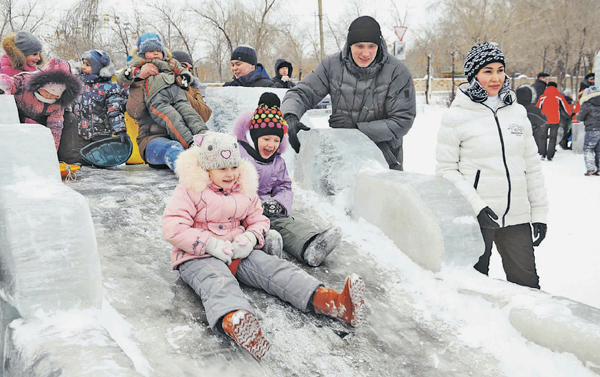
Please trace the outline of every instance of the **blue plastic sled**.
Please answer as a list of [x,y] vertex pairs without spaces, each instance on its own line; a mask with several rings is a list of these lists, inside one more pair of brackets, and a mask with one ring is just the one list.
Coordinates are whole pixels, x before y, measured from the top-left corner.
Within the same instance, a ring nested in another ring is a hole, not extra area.
[[128,137],[124,143],[121,142],[119,137],[111,137],[94,142],[86,146],[80,150],[80,154],[84,159],[95,167],[104,168],[120,165],[126,162],[130,157],[133,151],[133,146],[131,141]]

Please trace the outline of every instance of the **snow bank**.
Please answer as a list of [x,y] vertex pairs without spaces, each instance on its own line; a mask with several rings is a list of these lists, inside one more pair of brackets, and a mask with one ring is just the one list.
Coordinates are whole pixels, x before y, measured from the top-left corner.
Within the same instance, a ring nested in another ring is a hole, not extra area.
[[[93,222],[86,198],[62,183],[53,137],[49,129],[41,125],[0,125],[0,189],[0,286],[1,330],[0,355],[4,355],[0,375],[48,376],[57,374],[73,376],[104,375],[133,376],[128,360],[104,328],[85,312],[95,313],[102,308],[102,280]],[[53,321],[48,319],[60,315],[61,320]],[[66,311],[73,313],[64,322]]]

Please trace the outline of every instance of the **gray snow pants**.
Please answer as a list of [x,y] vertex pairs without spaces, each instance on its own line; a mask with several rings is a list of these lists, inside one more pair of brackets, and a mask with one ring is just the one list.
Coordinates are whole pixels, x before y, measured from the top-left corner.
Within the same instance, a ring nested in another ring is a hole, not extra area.
[[146,106],[152,118],[157,124],[166,129],[170,137],[174,140],[179,141],[182,145],[191,144],[193,140],[193,136],[208,129],[199,115],[190,104],[183,89],[174,84],[161,90],[150,97],[145,97]]
[[285,251],[299,260],[304,262],[303,256],[308,242],[321,233],[321,232],[309,223],[305,221],[295,219],[291,216],[289,217],[271,219],[271,229],[275,230],[281,234],[283,241],[283,247]]
[[489,271],[489,264],[491,256],[492,248],[494,241],[501,257],[504,270],[508,281],[524,286],[540,289],[539,280],[536,269],[531,226],[529,223],[516,225],[495,229],[481,229],[485,246],[484,254],[479,259],[474,268],[481,273],[487,275]]
[[255,288],[259,288],[270,294],[274,295],[291,304],[303,312],[309,312],[309,301],[316,290],[324,284],[293,264],[274,256],[265,254],[262,250],[255,249],[248,256],[239,263],[235,277],[231,272],[226,264],[215,257],[211,257],[191,260],[184,263],[179,267],[181,277],[201,298],[210,327],[214,330],[220,319],[230,312],[240,310],[246,310],[255,315],[255,311],[240,288],[238,281]]

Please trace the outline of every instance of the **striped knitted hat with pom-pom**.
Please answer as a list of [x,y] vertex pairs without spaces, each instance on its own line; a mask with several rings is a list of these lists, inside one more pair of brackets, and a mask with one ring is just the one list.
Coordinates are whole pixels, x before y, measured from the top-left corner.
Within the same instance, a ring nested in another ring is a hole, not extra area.
[[289,129],[280,108],[280,99],[275,93],[269,92],[264,92],[259,99],[259,104],[255,111],[251,120],[250,129],[250,135],[256,147],[258,138],[267,135],[274,135],[282,139]]

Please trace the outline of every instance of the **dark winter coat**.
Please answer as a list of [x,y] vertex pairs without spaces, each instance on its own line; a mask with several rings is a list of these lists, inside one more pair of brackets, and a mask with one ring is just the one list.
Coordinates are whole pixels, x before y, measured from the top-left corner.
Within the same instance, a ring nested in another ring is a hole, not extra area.
[[582,97],[581,101],[582,101],[581,107],[579,112],[577,115],[577,120],[584,122],[585,127],[585,131],[600,131],[600,92],[596,92],[586,96]]
[[45,62],[43,53],[39,54],[41,59],[38,63],[36,68],[33,68],[26,65],[26,57],[20,49],[16,45],[14,41],[15,33],[11,33],[2,39],[2,47],[5,53],[0,59],[0,72],[9,76],[13,76],[21,72],[27,71],[28,72],[36,72],[40,66],[41,68]]
[[223,85],[224,87],[231,86],[256,87],[274,87],[274,85],[266,71],[261,63],[257,63],[254,70],[244,76],[238,78],[234,77],[232,81],[228,82]]
[[[281,109],[284,115],[291,114],[295,115],[300,119],[306,111],[315,107],[326,95],[330,93],[333,113],[342,113],[350,116],[358,125],[358,129],[366,135],[381,149],[386,160],[391,168],[402,168],[402,138],[411,128],[416,115],[415,94],[412,76],[406,65],[398,59],[388,54],[385,42],[381,43],[376,60],[369,67],[361,68],[354,63],[350,53],[350,46],[346,45],[342,52],[332,54],[324,58],[318,66],[293,88],[288,90],[282,102]],[[358,122],[363,105],[375,79],[374,98],[364,121]]]
[[[297,85],[293,81],[292,83],[291,78],[293,74],[293,69],[292,64],[284,59],[281,58],[276,61],[274,68],[275,70],[275,77],[271,79],[275,87],[280,88],[291,88]],[[287,81],[282,81],[282,77],[278,70],[283,67],[288,67],[288,77],[291,79]]]
[[251,162],[254,166],[258,174],[258,189],[257,193],[262,201],[275,200],[282,205],[284,211],[277,217],[287,217],[291,213],[293,200],[292,182],[288,174],[286,164],[283,158],[280,154],[286,150],[288,145],[288,138],[286,134],[281,141],[279,148],[272,160],[268,162],[262,162],[253,157],[259,154],[248,140],[248,136],[250,124],[253,114],[252,112],[247,112],[240,115],[237,119],[234,126],[233,133],[236,137],[241,147],[240,150],[242,158]]
[[524,85],[516,89],[517,102],[525,107],[527,112],[527,116],[531,123],[533,131],[534,136],[535,136],[540,127],[546,124],[547,120],[546,116],[542,113],[540,109],[532,103],[533,98],[534,94],[534,89],[528,85]]
[[122,93],[118,84],[112,81],[112,76],[114,73],[114,67],[111,62],[112,69],[108,70],[102,69],[99,75],[87,74],[80,75],[80,77],[84,84],[83,93],[74,104],[73,111],[77,119],[78,127],[78,134],[85,140],[90,140],[97,136],[106,136],[126,130],[125,119],[123,114],[125,110],[125,106],[127,99]]
[[[82,89],[82,83],[77,77],[70,73],[70,69],[69,65],[66,61],[54,58],[49,61],[41,70],[35,73],[28,73],[24,72],[14,76],[12,93],[15,97],[20,119],[22,123],[36,123],[41,124],[49,128],[54,138],[56,148],[58,151],[63,127],[63,116],[65,108],[70,107],[81,93]],[[57,83],[64,84],[66,88],[61,97],[51,104],[42,102],[36,97],[35,93],[41,88],[50,83]]]
[[536,106],[540,108],[542,112],[547,118],[549,124],[559,124],[561,120],[561,115],[563,112],[568,115],[571,115],[571,106],[567,102],[563,95],[559,93],[558,89],[552,86],[548,86],[542,95],[538,99]]
[[594,85],[588,79],[594,75],[592,73],[588,73],[580,83],[579,91],[581,92],[589,87]]
[[538,78],[533,84],[532,86],[535,91],[535,95],[533,99],[533,102],[537,102],[539,98],[544,92],[547,86],[547,83],[543,81]]

